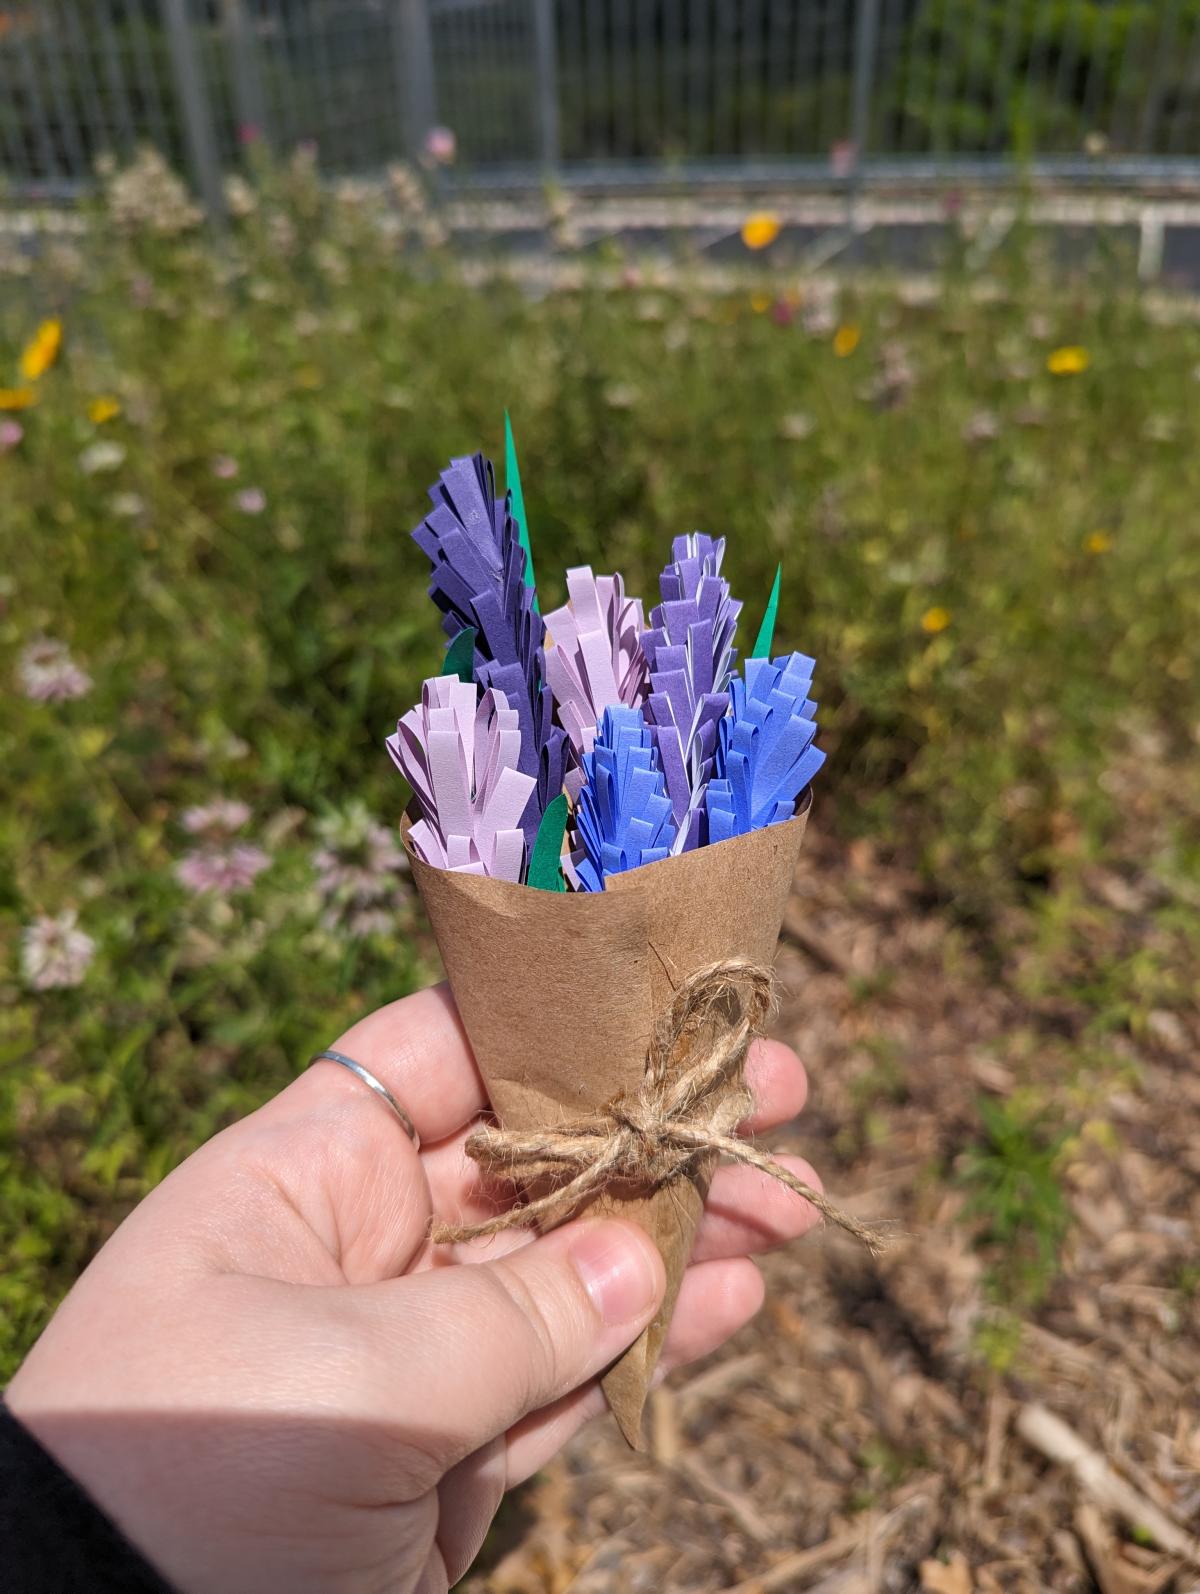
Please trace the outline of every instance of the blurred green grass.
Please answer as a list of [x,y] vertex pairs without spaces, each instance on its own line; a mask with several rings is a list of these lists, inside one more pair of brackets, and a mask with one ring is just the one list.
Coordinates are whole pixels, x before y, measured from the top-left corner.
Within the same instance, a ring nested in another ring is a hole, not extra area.
[[[1019,239],[982,284],[954,254],[932,298],[859,282],[828,289],[768,264],[734,292],[708,288],[685,259],[661,282],[601,275],[569,290],[533,293],[512,277],[468,280],[445,249],[413,249],[407,220],[357,190],[323,194],[302,162],[245,196],[232,238],[215,247],[147,190],[114,192],[90,214],[87,245],[55,244],[30,262],[9,255],[0,289],[0,386],[41,318],[62,318],[64,349],[16,420],[25,435],[0,456],[0,666],[6,678],[0,850],[0,1247],[0,1380],[112,1222],[200,1140],[280,1087],[354,1016],[428,979],[433,959],[410,901],[394,904],[393,927],[352,939],[329,928],[313,862],[318,822],[357,800],[393,826],[405,796],[381,743],[439,661],[440,635],[410,530],[444,461],[478,447],[501,458],[503,409],[513,412],[544,609],[562,598],[564,567],[588,561],[649,598],[672,536],[697,528],[729,538],[726,569],[754,627],[779,560],[785,575],[776,643],[816,653],[828,771],[821,776],[817,821],[923,870],[930,900],[986,945],[1029,944],[1022,980],[1070,984],[1104,1031],[1136,1031],[1151,1004],[1180,989],[1181,948],[1195,943],[1169,891],[1160,914],[1171,951],[1129,947],[1077,913],[1080,871],[1115,857],[1133,877],[1151,866],[1195,902],[1200,854],[1186,835],[1195,810],[1199,456],[1194,435],[1200,331],[1186,316],[1166,320],[1110,279],[1054,277]],[[224,795],[251,805],[243,839],[267,851],[271,864],[245,892],[191,896],[177,878],[186,808]],[[98,950],[78,988],[36,993],[21,973],[21,926],[73,906]],[[62,641],[95,682],[87,696],[59,704],[30,701],[16,688],[22,650],[40,636]],[[1048,357],[1062,346],[1086,350],[1086,369],[1055,376]],[[1169,773],[1127,802],[1128,770],[1147,764]],[[114,397],[121,413],[96,425],[88,406]]]

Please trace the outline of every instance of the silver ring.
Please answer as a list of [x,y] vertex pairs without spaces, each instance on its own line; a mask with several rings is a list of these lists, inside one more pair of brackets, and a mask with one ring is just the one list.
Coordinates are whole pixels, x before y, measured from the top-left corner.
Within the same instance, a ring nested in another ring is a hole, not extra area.
[[310,1061],[310,1066],[321,1060],[327,1060],[340,1064],[355,1075],[384,1101],[394,1114],[418,1151],[421,1144],[418,1132],[408,1112],[404,1109],[385,1085],[361,1064],[344,1054],[333,1050],[325,1050],[315,1055]]

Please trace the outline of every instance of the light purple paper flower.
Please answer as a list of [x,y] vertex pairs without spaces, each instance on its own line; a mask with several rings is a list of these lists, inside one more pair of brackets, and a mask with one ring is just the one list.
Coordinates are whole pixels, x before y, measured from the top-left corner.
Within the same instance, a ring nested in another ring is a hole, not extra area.
[[568,603],[544,617],[550,643],[545,652],[547,677],[560,719],[569,739],[572,754],[564,785],[574,801],[584,782],[583,758],[593,747],[599,721],[608,707],[639,704],[647,685],[647,667],[640,640],[645,621],[641,599],[625,597],[621,575],[595,577],[589,566],[567,570]]
[[698,532],[673,541],[673,560],[659,577],[663,602],[651,613],[651,625],[641,638],[651,677],[645,716],[652,725],[678,831],[673,850],[677,853],[695,848],[700,841],[704,789],[712,769],[718,724],[729,706],[728,683],[735,659],[733,640],[741,604],[730,597],[728,583],[719,575],[725,544]]
[[176,866],[176,876],[186,888],[196,894],[209,893],[228,896],[248,889],[259,875],[271,862],[270,856],[260,848],[245,843],[228,848],[206,847],[185,855]]
[[77,987],[83,980],[94,956],[95,944],[93,938],[77,927],[77,912],[68,909],[56,916],[41,915],[23,929],[21,940],[21,965],[26,982],[36,991]]
[[74,662],[65,644],[52,639],[43,638],[30,643],[23,650],[18,659],[18,675],[24,695],[32,701],[54,703],[78,699],[88,694],[94,685],[91,676]]
[[745,662],[745,680],[733,678],[731,711],[721,722],[713,776],[708,783],[705,800],[709,842],[714,843],[793,818],[798,799],[826,758],[814,744],[816,703],[809,697],[815,660],[798,652],[778,659],[752,658]]
[[519,715],[500,690],[488,689],[479,699],[476,686],[450,675],[425,680],[419,705],[402,717],[386,745],[395,763],[412,785],[421,816],[409,833],[414,852],[432,866],[519,882],[527,850],[521,822],[536,784],[534,776],[520,771],[521,735]]
[[474,677],[485,690],[494,689],[518,715],[520,738],[517,767],[535,783],[519,823],[530,851],[545,807],[562,790],[566,755],[566,733],[553,722],[553,697],[547,685],[544,645],[545,624],[533,605],[533,590],[524,582],[525,558],[508,500],[496,501],[493,464],[479,454],[454,459],[429,493],[434,508],[412,535],[432,565],[429,593],[444,615],[443,629],[450,640],[468,625],[476,630]]

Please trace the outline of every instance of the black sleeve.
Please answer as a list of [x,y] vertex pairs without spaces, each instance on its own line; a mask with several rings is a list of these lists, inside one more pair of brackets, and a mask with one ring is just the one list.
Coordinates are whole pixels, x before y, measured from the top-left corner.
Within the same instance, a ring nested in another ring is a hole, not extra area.
[[172,1594],[169,1586],[74,1480],[0,1402],[0,1589],[17,1594]]

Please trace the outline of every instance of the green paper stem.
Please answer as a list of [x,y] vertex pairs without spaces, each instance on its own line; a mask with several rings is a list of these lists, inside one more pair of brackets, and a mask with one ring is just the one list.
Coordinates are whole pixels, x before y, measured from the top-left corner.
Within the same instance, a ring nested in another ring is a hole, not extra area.
[[474,682],[474,653],[477,633],[474,628],[466,627],[457,634],[450,643],[446,652],[441,673],[443,676],[456,675],[464,682],[469,684]]
[[771,591],[757,637],[749,657],[754,658],[770,658],[780,595],[782,566],[778,564]]
[[561,892],[566,890],[561,867],[561,851],[569,811],[566,793],[561,793],[552,800],[543,813],[531,855],[527,875],[527,885],[538,889]]
[[[505,414],[505,483],[512,500],[512,517],[517,527],[520,544],[525,553],[525,584],[533,590],[535,586],[532,553],[515,444],[509,415],[506,409]],[[540,612],[536,591],[533,592],[533,608],[535,612]]]

